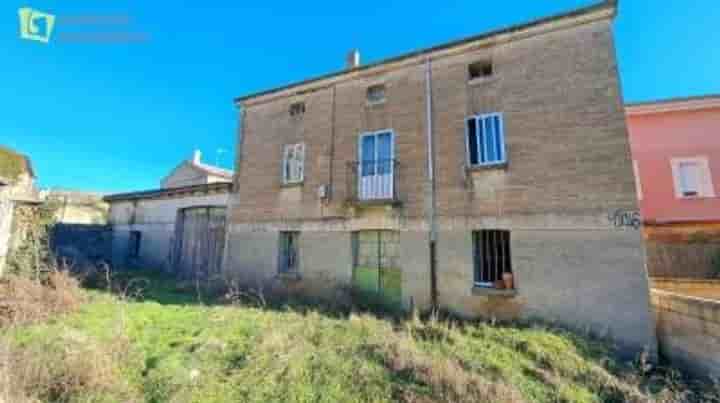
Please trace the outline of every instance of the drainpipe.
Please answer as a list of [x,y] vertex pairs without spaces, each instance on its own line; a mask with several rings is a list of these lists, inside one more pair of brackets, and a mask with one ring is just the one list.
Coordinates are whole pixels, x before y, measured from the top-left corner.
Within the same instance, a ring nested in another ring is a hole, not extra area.
[[437,274],[436,244],[437,238],[436,211],[436,195],[434,171],[434,145],[433,130],[432,107],[432,90],[431,59],[427,58],[425,63],[426,101],[426,118],[427,140],[428,181],[430,188],[430,201],[427,213],[429,224],[430,278],[431,298],[431,303],[434,310],[438,309]]

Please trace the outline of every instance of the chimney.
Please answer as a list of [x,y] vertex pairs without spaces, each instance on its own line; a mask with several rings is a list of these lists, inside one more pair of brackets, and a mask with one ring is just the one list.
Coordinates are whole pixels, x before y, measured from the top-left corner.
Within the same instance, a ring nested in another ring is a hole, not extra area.
[[355,49],[354,49],[348,53],[346,61],[347,63],[347,69],[352,69],[356,68],[360,66],[360,54],[359,50]]
[[193,163],[198,164],[201,162],[201,152],[200,150],[196,150],[193,152],[192,161]]

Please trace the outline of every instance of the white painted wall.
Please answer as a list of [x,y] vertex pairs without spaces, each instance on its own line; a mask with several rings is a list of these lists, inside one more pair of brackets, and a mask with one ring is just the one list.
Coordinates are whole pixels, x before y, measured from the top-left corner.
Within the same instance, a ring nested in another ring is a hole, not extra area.
[[182,197],[166,199],[141,199],[133,201],[125,201],[111,202],[109,221],[113,226],[113,264],[117,267],[122,267],[130,263],[127,261],[130,231],[141,231],[140,256],[134,264],[143,268],[170,270],[170,260],[172,247],[174,243],[175,225],[179,210],[190,207],[211,206],[227,206],[228,194],[220,194]]

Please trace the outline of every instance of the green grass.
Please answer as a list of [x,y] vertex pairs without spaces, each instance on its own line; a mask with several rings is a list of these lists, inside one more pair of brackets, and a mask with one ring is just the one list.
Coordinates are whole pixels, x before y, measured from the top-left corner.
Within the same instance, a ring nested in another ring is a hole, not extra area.
[[325,402],[468,401],[587,402],[624,401],[635,392],[635,384],[628,383],[625,368],[612,358],[606,345],[560,330],[539,326],[504,326],[481,323],[453,324],[445,321],[412,319],[404,321],[390,320],[370,314],[331,312],[311,308],[234,306],[201,304],[193,294],[180,292],[173,282],[153,273],[143,301],[125,301],[101,292],[89,292],[90,300],[77,312],[46,323],[16,329],[10,336],[14,348],[21,349],[48,344],[67,349],[74,345],[94,345],[109,348],[122,338],[127,345],[115,363],[123,383],[123,394],[107,387],[100,392],[84,391],[73,396],[70,401],[128,401],[128,394],[135,397],[135,401],[158,402]]

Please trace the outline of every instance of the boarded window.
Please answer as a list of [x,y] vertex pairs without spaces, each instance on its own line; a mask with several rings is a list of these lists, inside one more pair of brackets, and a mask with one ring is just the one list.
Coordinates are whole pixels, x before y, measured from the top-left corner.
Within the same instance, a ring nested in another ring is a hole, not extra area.
[[300,232],[280,232],[280,256],[279,273],[285,274],[298,273],[299,271],[299,244],[298,244]]
[[468,66],[468,76],[470,80],[489,77],[493,75],[493,65],[491,61],[487,60],[473,63]]
[[297,144],[285,145],[283,151],[283,183],[286,184],[301,183],[304,179],[304,170],[305,148],[304,143],[299,143]]
[[140,231],[131,231],[130,234],[129,239],[128,256],[131,258],[137,258],[140,256],[140,252],[141,238],[142,235]]
[[494,287],[500,281],[502,281],[504,273],[512,273],[510,242],[510,232],[505,230],[482,230],[473,232],[474,280],[476,286],[487,287]]
[[481,166],[502,164],[506,162],[506,154],[503,116],[499,113],[493,113],[471,117],[466,120],[466,129],[467,159],[470,166]]

